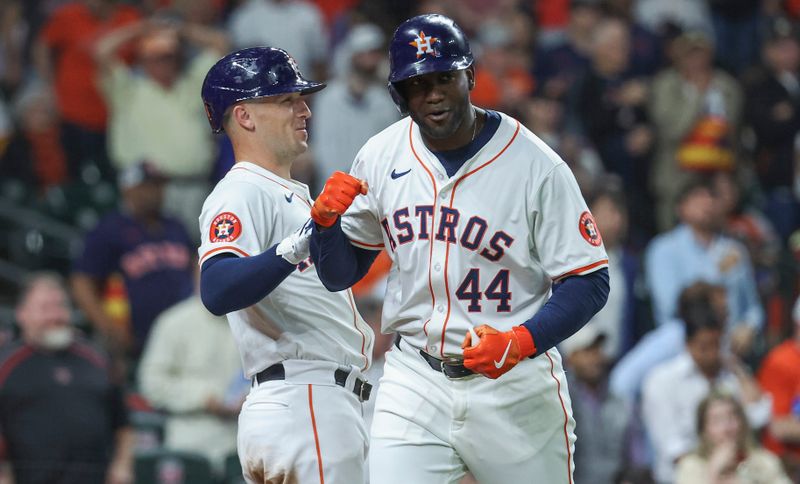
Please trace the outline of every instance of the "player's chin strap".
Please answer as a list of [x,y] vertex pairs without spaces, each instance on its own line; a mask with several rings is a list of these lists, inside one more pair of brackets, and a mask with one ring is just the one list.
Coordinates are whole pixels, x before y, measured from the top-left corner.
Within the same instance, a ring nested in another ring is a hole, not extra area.
[[302,227],[281,241],[276,248],[276,254],[280,256],[290,263],[295,265],[306,259],[310,256],[310,241],[313,221],[309,218]]

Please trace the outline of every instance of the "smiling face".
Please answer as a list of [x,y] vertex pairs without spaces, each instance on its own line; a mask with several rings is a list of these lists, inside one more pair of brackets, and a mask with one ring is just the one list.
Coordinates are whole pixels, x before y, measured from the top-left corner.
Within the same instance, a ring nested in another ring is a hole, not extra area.
[[70,311],[66,292],[59,281],[49,276],[40,276],[33,281],[23,296],[17,309],[16,316],[21,328],[23,338],[30,344],[39,347],[52,346],[53,335],[67,344],[71,330],[69,326],[70,320]]
[[257,134],[260,143],[279,160],[293,160],[308,149],[308,135],[306,122],[311,116],[310,110],[303,97],[298,92],[266,97],[244,102],[233,108],[247,111],[242,123],[242,127]]
[[472,140],[473,128],[469,92],[474,84],[474,72],[471,67],[464,70],[431,73],[413,77],[399,83],[399,88],[406,100],[411,118],[417,123],[428,145],[435,150],[445,150],[454,149],[465,145]]

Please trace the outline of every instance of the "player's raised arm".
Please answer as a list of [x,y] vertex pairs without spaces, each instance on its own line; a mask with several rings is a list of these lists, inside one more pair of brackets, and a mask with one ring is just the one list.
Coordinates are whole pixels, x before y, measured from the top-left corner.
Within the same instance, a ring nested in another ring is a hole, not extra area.
[[311,216],[315,223],[311,236],[311,256],[321,281],[330,291],[340,291],[353,285],[365,275],[377,256],[378,252],[359,248],[352,245],[348,237],[341,229],[340,218],[359,195],[366,195],[368,191],[367,182],[337,170],[327,181],[322,192],[315,202],[311,210]]

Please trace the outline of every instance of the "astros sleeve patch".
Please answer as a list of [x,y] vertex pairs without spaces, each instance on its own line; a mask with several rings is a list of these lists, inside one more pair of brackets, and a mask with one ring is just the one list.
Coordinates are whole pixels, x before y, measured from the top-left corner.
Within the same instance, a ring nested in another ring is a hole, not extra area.
[[240,220],[234,213],[228,212],[223,212],[216,216],[212,221],[210,226],[209,239],[210,243],[233,242],[242,234],[242,225]]
[[586,241],[593,246],[597,247],[602,244],[602,237],[590,212],[585,210],[580,217],[578,226],[581,234]]
[[265,195],[257,185],[250,183],[242,183],[225,178],[220,182],[204,203],[199,222],[201,245],[198,249],[198,260],[201,265],[209,257],[223,253],[230,253],[240,256],[252,256],[260,254],[264,247],[262,243],[270,234],[271,217],[267,210],[269,203],[264,200]]

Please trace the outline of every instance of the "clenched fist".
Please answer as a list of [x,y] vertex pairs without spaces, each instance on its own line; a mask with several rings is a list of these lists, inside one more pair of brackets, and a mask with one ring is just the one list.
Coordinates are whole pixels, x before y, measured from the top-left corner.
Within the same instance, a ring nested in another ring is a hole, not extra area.
[[327,181],[322,192],[315,201],[311,211],[311,217],[317,224],[323,227],[329,227],[333,225],[339,216],[343,214],[352,203],[356,196],[360,194],[365,195],[368,189],[367,183],[341,171],[335,171]]
[[532,355],[537,351],[531,333],[522,326],[516,326],[506,332],[501,332],[487,325],[481,325],[474,330],[481,341],[476,345],[472,347],[472,335],[468,332],[462,344],[464,359],[463,363],[466,368],[492,379],[496,379],[514,367],[519,361]]

